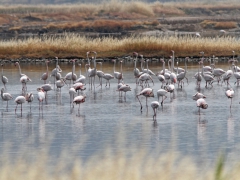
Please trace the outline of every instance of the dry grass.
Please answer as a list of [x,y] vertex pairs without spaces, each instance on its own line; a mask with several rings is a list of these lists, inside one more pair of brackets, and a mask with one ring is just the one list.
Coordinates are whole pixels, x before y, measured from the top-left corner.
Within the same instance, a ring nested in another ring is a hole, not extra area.
[[85,58],[87,51],[92,51],[93,50],[98,52],[98,57],[104,57],[123,56],[132,54],[135,51],[143,53],[148,57],[159,56],[167,56],[171,55],[171,50],[175,51],[177,56],[199,56],[199,51],[204,51],[206,55],[212,56],[213,54],[217,56],[227,56],[232,54],[232,50],[235,50],[236,54],[240,52],[240,44],[236,39],[231,37],[213,38],[207,38],[181,37],[162,37],[135,36],[119,39],[111,37],[99,38],[90,38],[74,34],[67,34],[67,33],[60,37],[55,36],[51,37],[44,36],[43,38],[31,38],[24,40],[20,40],[0,41],[0,50],[1,58],[12,57],[28,57],[32,58],[37,57],[76,57]]
[[208,166],[202,167],[194,162],[190,157],[185,157],[174,151],[158,154],[144,150],[139,147],[129,147],[127,151],[121,151],[121,148],[116,151],[111,148],[107,148],[102,152],[98,152],[85,162],[76,155],[78,154],[70,150],[66,151],[58,158],[56,162],[51,161],[52,157],[49,156],[47,151],[33,150],[30,152],[26,152],[22,154],[12,155],[14,158],[10,156],[7,152],[1,154],[0,173],[0,179],[11,179],[26,180],[28,179],[41,180],[45,179],[50,180],[76,180],[80,179],[93,180],[143,180],[170,180],[174,179],[181,180],[217,180],[226,179],[237,180],[240,175],[239,166],[236,165],[228,169],[223,157],[221,155],[214,166]]
[[235,22],[229,21],[231,22],[217,22],[214,27],[216,29],[228,29],[237,28],[237,23]]
[[207,28],[222,29],[228,29],[237,28],[237,23],[232,21],[224,22],[220,22],[209,20],[204,20],[204,21],[200,23],[203,28]]
[[[200,8],[213,10],[217,11],[222,10],[235,10],[233,9],[239,10],[240,6],[233,1],[227,2],[228,3],[220,2],[215,3],[198,1],[194,2],[184,2],[178,3],[174,2],[164,3],[157,2],[149,3],[138,1],[130,1],[113,0],[109,1],[96,4],[91,3],[83,4],[85,3],[75,4],[48,5],[7,5],[9,6],[3,5],[0,6],[0,14],[27,14],[31,13],[39,14],[37,13],[46,14],[55,14],[59,13],[64,14],[69,14],[76,15],[76,13],[80,13],[82,15],[88,16],[111,15],[119,15],[120,18],[122,17],[120,15],[127,14],[131,14],[133,19],[136,14],[142,17],[149,17],[158,16],[163,14],[168,15],[181,15],[185,14],[183,9],[193,9]],[[131,16],[128,17],[131,18]]]

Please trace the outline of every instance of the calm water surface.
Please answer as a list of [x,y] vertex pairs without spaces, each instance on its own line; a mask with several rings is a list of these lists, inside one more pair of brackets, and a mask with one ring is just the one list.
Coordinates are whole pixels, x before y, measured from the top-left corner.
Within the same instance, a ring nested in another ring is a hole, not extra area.
[[[145,105],[145,97],[139,97],[143,104],[143,113],[140,112],[140,106],[138,101],[135,97],[142,89],[136,86],[133,74],[133,63],[128,61],[123,63],[124,81],[131,86],[132,91],[127,92],[126,100],[119,98],[118,93],[116,90],[117,83],[116,79],[111,80],[111,88],[96,88],[95,92],[89,89],[88,84],[85,93],[87,97],[85,103],[80,106],[80,116],[77,111],[78,105],[72,110],[70,106],[69,99],[68,87],[64,86],[61,93],[55,90],[48,92],[48,101],[43,108],[43,113],[39,113],[36,88],[44,83],[40,79],[42,73],[46,72],[44,63],[21,64],[22,68],[22,73],[27,74],[32,80],[27,86],[29,92],[33,92],[35,98],[33,102],[31,112],[28,103],[23,104],[23,112],[21,117],[20,108],[15,115],[14,109],[16,105],[13,100],[9,102],[9,108],[7,113],[6,108],[6,102],[0,101],[1,118],[0,123],[0,147],[3,151],[7,144],[13,145],[6,153],[13,155],[35,151],[35,149],[45,149],[47,145],[53,162],[56,160],[64,149],[71,149],[73,158],[80,157],[85,160],[97,152],[100,152],[110,145],[114,150],[126,152],[133,146],[149,149],[156,154],[169,151],[174,149],[183,155],[192,156],[194,160],[201,164],[215,162],[216,158],[220,152],[224,152],[229,162],[236,161],[239,159],[240,127],[239,121],[240,113],[239,95],[240,89],[233,85],[235,81],[234,77],[231,78],[230,82],[235,92],[231,112],[229,106],[231,101],[225,96],[226,84],[221,86],[214,83],[214,87],[208,89],[204,88],[204,83],[202,80],[200,92],[207,96],[208,109],[202,110],[199,116],[196,102],[192,100],[192,96],[197,92],[193,75],[197,71],[197,67],[196,63],[189,63],[189,67],[187,75],[189,82],[189,86],[186,82],[182,90],[176,87],[175,93],[175,97],[170,99],[168,93],[168,98],[165,100],[164,107],[158,110],[156,123],[152,120],[153,111],[150,104],[153,100],[157,100],[156,91],[162,86],[157,78],[153,76],[155,84],[152,88],[154,88],[155,98],[148,98],[148,109]],[[21,94],[21,84],[19,81],[18,69],[12,64],[6,64],[4,67],[4,75],[8,77],[7,92],[11,93],[14,99]],[[162,69],[161,62],[150,62],[149,66],[152,71],[156,72]],[[103,62],[103,69],[104,72],[113,74],[113,63]],[[71,71],[71,63],[60,63],[64,75]],[[216,66],[226,70],[229,68],[225,62]],[[50,71],[55,67],[54,62],[49,64]],[[115,68],[118,72],[120,67],[119,62]],[[76,67],[76,74],[79,75],[79,67]],[[183,63],[179,65],[183,68]],[[81,72],[85,73],[84,68]],[[48,79],[53,82],[52,78]],[[98,86],[98,78],[96,80]]]

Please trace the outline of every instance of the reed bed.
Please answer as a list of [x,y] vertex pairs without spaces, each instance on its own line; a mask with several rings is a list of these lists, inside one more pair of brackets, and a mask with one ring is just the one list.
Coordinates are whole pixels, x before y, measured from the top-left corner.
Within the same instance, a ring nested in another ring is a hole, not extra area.
[[158,37],[152,36],[134,36],[122,38],[106,37],[100,38],[92,38],[75,34],[71,34],[67,33],[60,37],[54,36],[44,36],[41,38],[35,37],[22,40],[16,40],[0,41],[0,58],[22,58],[26,57],[33,58],[43,57],[48,58],[57,56],[61,58],[73,57],[80,58],[85,58],[87,51],[98,51],[98,57],[117,57],[129,55],[136,51],[143,54],[147,57],[169,57],[171,54],[171,50],[175,51],[177,57],[192,56],[199,56],[199,51],[204,51],[206,55],[213,56],[211,55],[220,56],[231,56],[233,50],[238,54],[240,50],[240,44],[238,39],[232,37],[204,38],[197,38],[189,36],[182,37],[170,36],[162,36]]
[[200,166],[189,157],[183,157],[180,153],[173,151],[156,155],[156,154],[140,148],[139,149],[129,148],[128,152],[121,152],[119,149],[117,153],[111,148],[106,148],[102,153],[98,152],[85,161],[75,154],[67,151],[60,156],[59,158],[52,161],[52,157],[44,150],[33,150],[34,154],[30,159],[29,152],[21,154],[14,155],[14,158],[6,154],[1,154],[0,162],[0,179],[9,180],[13,179],[24,180],[30,179],[39,180],[45,179],[52,180],[76,180],[80,179],[89,180],[123,180],[121,179],[128,180],[170,180],[174,179],[183,180],[222,180],[226,179],[237,180],[240,175],[240,167],[237,163],[229,168],[225,161],[224,156],[220,156],[214,165],[210,166],[206,164]]

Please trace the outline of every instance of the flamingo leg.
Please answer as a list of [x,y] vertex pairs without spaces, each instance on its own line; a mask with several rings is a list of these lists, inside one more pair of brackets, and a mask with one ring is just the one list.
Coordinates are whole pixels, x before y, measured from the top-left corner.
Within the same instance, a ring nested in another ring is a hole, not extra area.
[[136,96],[141,106],[140,110],[142,113],[142,106],[141,101],[140,101],[138,96],[140,95],[138,95]]
[[15,110],[15,114],[16,114],[16,110],[17,110],[18,105],[17,103]]

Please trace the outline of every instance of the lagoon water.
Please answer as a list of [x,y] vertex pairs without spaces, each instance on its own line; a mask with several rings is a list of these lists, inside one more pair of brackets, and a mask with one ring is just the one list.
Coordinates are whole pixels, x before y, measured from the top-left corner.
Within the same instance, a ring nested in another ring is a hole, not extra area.
[[[193,76],[197,70],[197,63],[193,62],[189,63],[187,75],[190,84],[185,83],[182,89],[176,86],[174,98],[170,98],[170,94],[163,104],[165,105],[157,111],[157,122],[152,121],[153,111],[150,104],[153,100],[157,100],[156,93],[161,86],[157,78],[153,76],[155,84],[152,88],[154,89],[155,97],[148,99],[148,107],[145,106],[145,97],[139,97],[143,104],[143,111],[141,114],[139,103],[135,95],[141,91],[141,87],[136,86],[133,74],[133,62],[129,61],[124,61],[123,68],[124,82],[130,85],[132,89],[127,95],[126,99],[120,98],[116,90],[117,82],[116,78],[111,80],[111,87],[107,88],[103,85],[102,90],[99,86],[95,91],[90,89],[87,83],[85,93],[87,97],[85,103],[81,104],[79,115],[77,110],[78,104],[73,110],[70,105],[68,89],[67,85],[63,87],[61,93],[55,90],[48,92],[48,100],[43,107],[43,113],[39,112],[37,96],[37,87],[41,86],[44,82],[40,80],[42,73],[46,72],[45,63],[21,63],[22,73],[27,74],[33,81],[27,84],[28,92],[32,92],[35,97],[30,109],[30,105],[26,103],[23,106],[22,116],[19,108],[16,114],[14,110],[16,105],[13,100],[9,101],[9,108],[6,112],[6,102],[0,101],[0,108],[1,113],[0,126],[0,149],[13,157],[17,155],[26,153],[30,156],[36,149],[41,150],[48,148],[51,159],[54,162],[60,157],[62,152],[68,148],[72,159],[79,158],[86,160],[95,154],[103,151],[110,146],[114,151],[127,152],[133,147],[137,147],[136,150],[145,148],[155,155],[174,150],[184,156],[190,156],[198,163],[203,165],[207,163],[213,164],[220,153],[224,153],[228,162],[237,162],[239,158],[238,154],[240,141],[240,125],[239,121],[240,113],[239,95],[240,89],[234,84],[235,78],[231,77],[230,82],[235,92],[231,112],[230,109],[230,100],[225,95],[226,85],[219,85],[215,82],[212,88],[204,88],[205,82],[202,81],[200,92],[207,96],[208,109],[201,111],[199,116],[196,102],[192,100],[192,97],[197,91]],[[11,93],[14,99],[21,94],[21,84],[19,80],[18,70],[11,62],[4,65],[4,75],[8,77],[7,92]],[[162,63],[155,61],[149,63],[149,67],[152,71],[156,72],[162,69]],[[103,69],[104,72],[113,74],[113,62],[103,62]],[[60,63],[64,75],[71,71],[72,64],[68,63]],[[215,66],[228,70],[227,63],[220,63]],[[49,65],[50,70],[54,69],[55,63],[51,62]],[[120,70],[120,64],[117,62],[116,70]],[[79,75],[79,67],[76,67],[76,74]],[[95,84],[99,84],[98,77]],[[5,148],[8,144],[12,148]],[[183,63],[179,65],[183,68]],[[85,73],[84,68],[81,72]],[[53,82],[52,78],[48,79]]]

